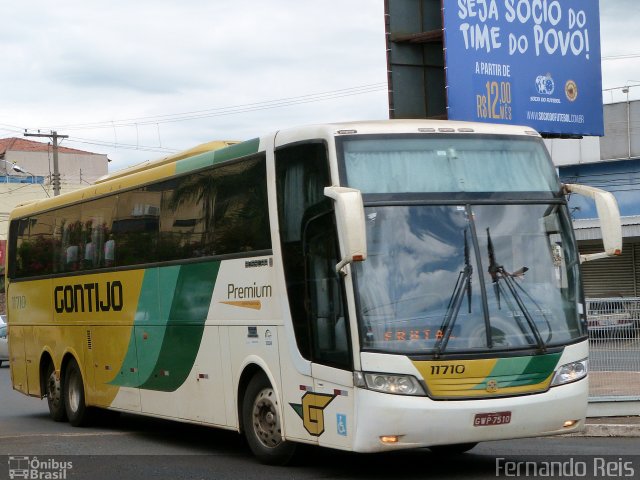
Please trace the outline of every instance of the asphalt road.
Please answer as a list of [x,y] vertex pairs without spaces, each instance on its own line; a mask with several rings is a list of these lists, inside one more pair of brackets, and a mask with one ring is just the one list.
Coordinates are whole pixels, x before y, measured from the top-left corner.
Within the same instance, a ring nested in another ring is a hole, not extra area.
[[[603,478],[640,477],[640,438],[605,438],[559,437],[483,443],[467,454],[450,457],[437,456],[426,449],[388,454],[364,455],[304,447],[289,467],[267,467],[257,463],[237,433],[129,415],[103,419],[103,423],[87,428],[74,428],[66,423],[55,423],[48,418],[46,401],[26,397],[11,390],[9,369],[3,366],[0,370],[0,479],[9,478],[9,473],[19,474],[27,463],[45,478],[78,479],[230,479],[458,479],[507,478],[519,467],[521,476],[534,478],[532,468],[544,468],[551,461],[557,461],[564,470],[562,477]],[[530,462],[528,475],[524,475],[525,462]]]

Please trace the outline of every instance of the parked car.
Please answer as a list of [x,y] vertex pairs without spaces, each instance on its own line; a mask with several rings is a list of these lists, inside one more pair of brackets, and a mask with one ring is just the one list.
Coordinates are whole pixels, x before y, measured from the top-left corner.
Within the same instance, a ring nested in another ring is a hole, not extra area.
[[634,318],[631,310],[627,306],[625,300],[612,298],[613,299],[603,299],[591,300],[587,302],[587,319],[588,329],[590,336],[630,336],[634,329]]
[[8,344],[7,337],[7,325],[3,323],[4,324],[0,324],[0,365],[1,367],[3,362],[8,362],[9,360]]

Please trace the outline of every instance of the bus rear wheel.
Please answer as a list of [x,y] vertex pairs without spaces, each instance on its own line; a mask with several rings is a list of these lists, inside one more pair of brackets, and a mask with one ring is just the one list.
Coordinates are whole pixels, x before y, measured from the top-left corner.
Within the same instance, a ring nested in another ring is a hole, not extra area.
[[68,364],[65,371],[63,396],[66,414],[70,424],[76,427],[85,425],[88,421],[89,415],[89,411],[85,403],[85,399],[84,386],[81,372],[76,360],[71,360]]
[[64,398],[61,383],[61,379],[57,377],[53,363],[51,361],[47,368],[45,378],[45,393],[46,395],[50,418],[57,422],[62,422],[67,420]]
[[296,444],[282,440],[280,413],[277,396],[267,377],[263,374],[256,374],[251,380],[243,397],[242,413],[244,434],[252,452],[262,463],[273,465],[283,465],[289,462],[295,452]]

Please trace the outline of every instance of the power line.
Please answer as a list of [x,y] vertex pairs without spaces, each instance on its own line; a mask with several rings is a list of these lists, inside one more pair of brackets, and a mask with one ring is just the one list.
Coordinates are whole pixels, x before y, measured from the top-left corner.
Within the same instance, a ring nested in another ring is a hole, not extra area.
[[94,139],[89,139],[78,137],[71,137],[66,141],[69,143],[73,143],[90,145],[108,147],[113,147],[121,149],[138,150],[143,151],[165,153],[173,154],[181,150],[179,149],[175,149],[159,146],[150,146],[118,143],[116,142],[103,141]]
[[68,130],[81,130],[155,124],[177,122],[220,116],[230,115],[249,112],[331,100],[387,90],[387,83],[377,83],[330,91],[265,101],[221,107],[215,107],[199,110],[168,114],[96,122],[61,125],[56,128]]
[[[388,88],[386,83],[375,83],[334,90],[258,102],[188,111],[184,112],[127,118],[123,119],[61,125],[57,127],[69,130],[86,130],[110,128],[115,130],[119,127],[135,127],[149,125],[157,125],[158,129],[161,123],[181,122],[186,121],[239,114],[317,102],[334,100],[340,98],[384,91]],[[71,143],[163,153],[174,153],[180,150],[164,147],[161,143],[157,146],[119,143],[116,137],[114,142],[95,139],[70,136],[67,141]],[[8,132],[21,132],[25,129],[14,125],[0,124],[0,128],[5,126]],[[606,59],[630,58],[640,56],[640,54],[617,55],[602,58]]]
[[[179,113],[97,122],[64,125],[57,127],[69,130],[85,130],[124,127],[151,125],[158,125],[162,123],[179,122],[207,118],[232,115],[264,110],[337,99],[345,97],[359,95],[387,90],[387,83],[377,83],[324,92],[310,94],[273,100],[243,104],[232,106],[211,108]],[[159,146],[151,146],[136,144],[129,144],[106,141],[95,139],[70,136],[67,142],[72,143],[135,150],[173,154],[180,150]]]
[[[69,130],[85,130],[124,127],[147,125],[158,125],[162,123],[180,122],[205,118],[238,114],[270,109],[331,100],[382,91],[387,89],[387,83],[377,83],[357,86],[341,89],[270,100],[266,101],[197,110],[171,114],[137,117],[125,119],[62,125],[57,127]],[[180,150],[159,146],[135,145],[113,142],[77,137],[69,137],[67,141],[73,143],[163,153],[174,153]],[[10,133],[21,133],[27,129],[13,125],[0,124],[0,127],[5,126]],[[49,129],[48,127],[39,127],[39,131]]]
[[21,134],[24,130],[23,128],[16,126],[4,124],[0,124],[0,130],[5,131],[12,134]]

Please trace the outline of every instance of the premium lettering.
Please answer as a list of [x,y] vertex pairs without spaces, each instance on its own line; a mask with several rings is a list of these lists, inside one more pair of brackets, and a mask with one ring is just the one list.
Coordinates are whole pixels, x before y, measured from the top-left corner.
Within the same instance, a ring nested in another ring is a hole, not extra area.
[[251,299],[271,297],[272,295],[272,289],[271,285],[267,285],[259,286],[254,282],[252,286],[237,286],[234,284],[228,284],[228,288],[227,299]]
[[90,283],[59,286],[54,287],[54,308],[57,313],[73,313],[121,311],[123,307],[123,289],[121,281],[112,281],[102,285],[99,283]]

